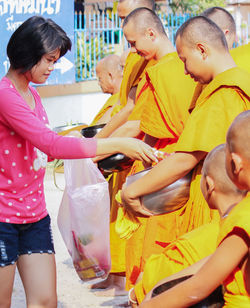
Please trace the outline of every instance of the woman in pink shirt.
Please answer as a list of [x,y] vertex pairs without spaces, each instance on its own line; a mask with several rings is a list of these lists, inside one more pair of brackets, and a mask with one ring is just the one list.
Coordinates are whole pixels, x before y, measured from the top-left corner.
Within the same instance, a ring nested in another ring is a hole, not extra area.
[[105,154],[112,154],[120,152],[134,159],[139,159],[148,162],[155,160],[152,149],[141,141],[131,138],[89,139],[59,136],[48,127],[48,119],[37,91],[29,85],[30,82],[41,84],[45,82],[54,68],[54,63],[71,48],[71,42],[64,31],[50,19],[34,16],[25,21],[12,35],[7,46],[7,52],[10,62],[10,68],[7,74],[0,82],[0,138],[1,142],[0,157],[0,296],[0,307],[10,307],[15,270],[17,266],[22,279],[26,295],[27,307],[57,307],[56,284],[56,274],[53,241],[50,226],[50,218],[46,209],[43,185],[43,181],[47,160],[52,158],[76,159]]

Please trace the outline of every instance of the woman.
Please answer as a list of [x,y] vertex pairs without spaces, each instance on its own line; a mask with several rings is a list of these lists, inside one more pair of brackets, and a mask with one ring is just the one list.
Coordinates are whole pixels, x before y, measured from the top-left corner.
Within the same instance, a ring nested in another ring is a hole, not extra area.
[[41,84],[45,82],[54,68],[55,62],[71,48],[71,42],[64,31],[50,19],[34,16],[25,21],[12,35],[7,46],[7,52],[10,62],[10,69],[0,83],[0,137],[1,143],[0,166],[0,301],[0,307],[10,307],[15,271],[17,265],[25,290],[27,303],[27,307],[57,307],[55,258],[50,226],[50,218],[46,210],[43,186],[43,181],[47,158],[55,158],[74,159],[121,152],[133,158],[149,162],[154,160],[153,149],[141,142],[131,138],[114,138],[97,140],[93,138],[88,139],[59,136],[48,128],[48,119],[37,92],[29,83]]

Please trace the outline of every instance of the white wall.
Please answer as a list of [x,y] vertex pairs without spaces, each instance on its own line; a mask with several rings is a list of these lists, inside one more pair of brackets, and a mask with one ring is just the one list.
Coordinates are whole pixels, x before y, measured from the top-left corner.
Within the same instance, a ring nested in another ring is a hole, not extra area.
[[111,95],[100,93],[80,94],[71,95],[63,96],[59,96],[44,98],[42,98],[42,102],[46,111],[47,112],[51,128],[65,125],[73,123],[83,123],[90,124],[94,117],[109,97]]

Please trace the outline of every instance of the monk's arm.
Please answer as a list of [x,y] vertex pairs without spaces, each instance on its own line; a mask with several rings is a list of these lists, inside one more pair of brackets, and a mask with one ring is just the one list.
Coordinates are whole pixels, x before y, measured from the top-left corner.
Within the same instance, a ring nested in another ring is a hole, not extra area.
[[173,308],[184,307],[188,307],[199,302],[213,292],[233,271],[246,256],[248,252],[248,245],[244,239],[237,235],[233,234],[226,238],[211,257],[196,274],[189,279],[153,298],[148,301],[145,301],[138,307],[143,308],[149,308],[153,307],[162,308],[169,307]]
[[133,120],[128,121],[112,133],[110,137],[136,137],[141,133],[140,126],[140,120]]
[[105,126],[96,136],[96,138],[106,138],[110,136],[113,132],[127,121],[129,116],[133,110],[135,102],[136,89],[134,86],[130,91],[128,98],[127,103],[118,113],[114,115],[111,119]]
[[152,170],[142,177],[127,187],[122,190],[122,197],[123,205],[133,211],[133,212],[148,216],[149,212],[143,208],[139,199],[142,196],[152,193],[161,189],[171,184],[186,175],[190,171],[206,156],[206,152],[197,151],[195,152],[177,152],[169,156],[156,165]]
[[211,256],[208,256],[195,263],[188,267],[174,274],[163,279],[156,284],[150,292],[146,295],[145,300],[149,300],[151,298],[153,290],[159,286],[167,282],[183,277],[196,274],[208,260]]

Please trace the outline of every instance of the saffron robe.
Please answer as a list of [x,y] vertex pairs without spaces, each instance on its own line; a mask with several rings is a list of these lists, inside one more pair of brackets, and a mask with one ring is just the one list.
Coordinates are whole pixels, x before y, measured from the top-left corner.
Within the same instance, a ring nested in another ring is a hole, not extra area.
[[96,125],[97,122],[103,117],[105,113],[109,110],[118,102],[119,98],[119,91],[118,93],[111,95],[106,102],[99,111],[91,123],[90,126]]
[[[200,151],[208,152],[218,145],[225,142],[226,134],[228,128],[236,116],[250,107],[249,95],[250,87],[250,75],[246,72],[236,67],[222,73],[206,86],[196,101],[192,101],[191,108],[194,108],[185,125],[185,127],[175,147],[175,151],[189,152]],[[145,262],[152,252],[153,244],[164,244],[168,244],[168,240],[173,240],[179,236],[196,228],[205,223],[207,223],[214,219],[219,220],[218,213],[209,209],[202,195],[200,188],[200,183],[202,163],[201,161],[193,171],[193,175],[190,190],[190,198],[184,207],[178,211],[168,214],[158,216],[160,220],[157,223],[153,217],[148,219],[144,242],[140,267],[136,264],[130,274],[130,288],[133,284],[133,274],[137,274],[142,271]]]
[[[242,230],[247,236],[250,242],[250,193],[244,199],[231,210],[229,214],[226,218],[222,219],[220,229],[218,240],[218,245],[230,234],[234,234],[236,228]],[[238,265],[235,270],[231,273],[223,283],[225,291],[224,295],[225,303],[224,307],[233,308],[239,307],[244,308],[250,307],[250,296],[247,292],[245,284],[243,269]],[[249,253],[247,258],[250,258]]]
[[[184,74],[184,66],[182,62],[178,57],[176,52],[166,55],[153,66],[146,70],[145,82],[141,87],[140,98],[135,106],[142,106],[141,121],[141,130],[146,133],[160,139],[155,148],[171,153],[174,145],[184,127],[184,124],[189,116],[188,110],[196,84],[190,77]],[[127,242],[126,247],[126,280],[128,289],[132,287],[142,269],[143,265],[142,255],[144,250],[149,248],[151,252],[145,252],[148,255],[162,251],[161,241],[166,241],[166,233],[163,240],[159,240],[160,244],[155,244],[154,236],[156,229],[161,230],[165,222],[163,218],[164,214],[150,218],[139,218],[141,225],[140,227]],[[176,228],[176,211],[167,217],[173,216],[172,223],[170,220],[169,227],[170,230]],[[132,171],[138,172],[143,168],[139,163]],[[168,242],[177,238],[169,234]],[[153,228],[154,232],[150,232],[151,228]]]
[[145,265],[142,280],[135,285],[134,289],[138,302],[141,303],[146,295],[146,294],[150,292],[158,282],[167,277],[182,270],[206,257],[214,252],[216,248],[218,234],[219,234],[219,222],[211,222],[183,235],[174,241],[165,248],[162,253],[152,255],[147,261]]
[[237,66],[249,72],[250,74],[250,43],[248,43],[248,44],[240,46],[231,50],[230,51],[231,55],[233,58]]
[[[111,273],[118,273],[125,272],[125,245],[126,243],[125,239],[121,239],[115,230],[115,226],[116,222],[119,205],[116,200],[115,196],[122,187],[124,183],[129,172],[129,169],[123,171],[118,173],[114,172],[111,179],[109,183],[110,193],[111,207],[110,224],[110,240],[111,262]],[[147,61],[143,58],[134,53],[130,53],[126,59],[126,63],[124,68],[123,77],[119,94],[120,100],[120,104],[114,107],[111,116],[115,115],[117,113],[125,106],[127,102],[127,98],[131,88],[138,85],[139,80],[142,78],[146,67],[148,67],[154,63],[154,61]]]

